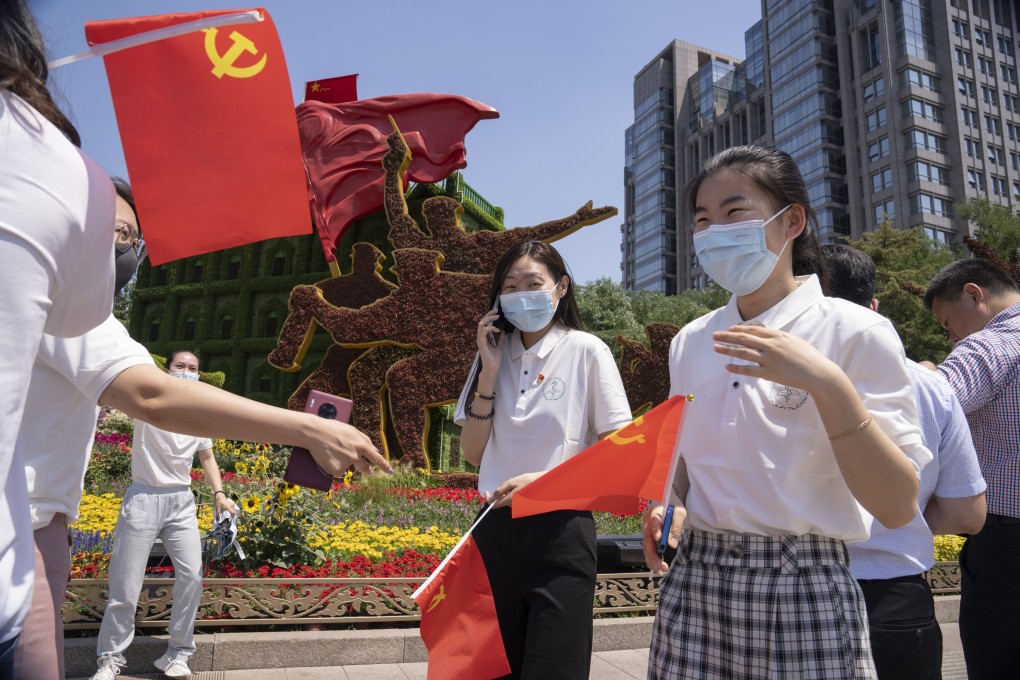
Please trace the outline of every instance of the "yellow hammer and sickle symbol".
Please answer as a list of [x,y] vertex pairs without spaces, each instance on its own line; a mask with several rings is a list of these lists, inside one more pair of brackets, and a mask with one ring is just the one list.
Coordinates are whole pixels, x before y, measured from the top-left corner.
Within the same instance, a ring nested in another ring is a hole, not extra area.
[[426,612],[427,613],[431,612],[434,608],[440,604],[442,600],[446,598],[445,591],[445,585],[441,585],[439,591],[432,599]]
[[249,78],[259,74],[266,65],[267,54],[263,54],[261,59],[256,63],[247,67],[238,67],[233,65],[244,52],[257,55],[258,51],[253,42],[237,31],[232,32],[230,36],[233,43],[224,55],[220,55],[216,48],[217,27],[209,29],[203,29],[205,33],[205,48],[207,55],[214,66],[211,73],[220,79],[225,75],[236,78]]
[[[609,435],[607,438],[615,444],[620,445],[625,445],[633,443],[645,444],[645,435],[642,433],[628,437],[621,436],[619,433],[623,428]],[[634,426],[639,427],[643,426],[644,422],[643,416],[639,416],[633,423]]]

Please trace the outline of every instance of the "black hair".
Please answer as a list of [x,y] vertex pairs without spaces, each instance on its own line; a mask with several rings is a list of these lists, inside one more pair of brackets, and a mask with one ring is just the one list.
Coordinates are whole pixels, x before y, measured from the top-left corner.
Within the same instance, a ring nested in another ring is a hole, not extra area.
[[198,361],[200,370],[201,368],[201,359],[198,354],[194,351],[189,349],[178,349],[169,353],[166,358],[166,366],[168,371],[176,355],[183,353],[189,353],[195,356]]
[[141,225],[138,217],[132,190],[129,184],[125,179],[118,177],[111,177],[111,181],[115,187],[117,195],[121,198],[128,204],[135,216],[136,223],[138,227],[139,237],[141,234]]
[[[559,252],[551,245],[542,241],[530,240],[520,244],[505,253],[496,265],[492,276],[490,293],[489,308],[494,308],[501,292],[504,281],[513,264],[523,257],[527,257],[545,266],[558,284],[564,275],[568,277],[567,289],[559,302],[553,318],[574,330],[586,330],[580,316],[574,292],[573,278]],[[504,326],[509,330],[514,327],[504,319]]]
[[924,305],[931,310],[935,299],[953,303],[958,301],[962,294],[964,285],[968,283],[974,284],[994,295],[1003,295],[1012,292],[1020,292],[1012,278],[1001,268],[984,259],[972,258],[958,260],[943,267],[932,279],[924,296]]
[[80,136],[71,122],[56,105],[47,87],[48,68],[44,45],[34,17],[24,0],[1,0],[0,5],[0,89],[6,89],[21,98],[55,126],[76,146],[81,146]]
[[775,148],[756,145],[730,147],[708,159],[700,173],[691,180],[686,189],[686,202],[692,221],[695,211],[698,191],[704,181],[721,171],[729,169],[750,179],[769,196],[775,213],[790,204],[800,205],[804,209],[807,222],[802,232],[794,239],[792,247],[793,271],[794,276],[814,274],[818,276],[823,290],[827,290],[827,279],[825,266],[816,234],[817,216],[811,206],[805,182],[796,164],[788,153]]
[[874,262],[868,254],[856,248],[843,244],[822,245],[822,252],[828,275],[828,296],[835,298],[841,298],[862,306],[868,306],[875,297],[876,285],[876,271]]

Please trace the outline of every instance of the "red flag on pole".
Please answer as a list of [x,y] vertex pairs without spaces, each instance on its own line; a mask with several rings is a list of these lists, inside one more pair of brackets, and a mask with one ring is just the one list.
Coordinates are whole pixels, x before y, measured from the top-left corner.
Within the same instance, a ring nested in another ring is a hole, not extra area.
[[464,138],[479,120],[499,117],[498,111],[484,104],[461,96],[429,93],[390,96],[333,105],[308,100],[297,107],[297,114],[313,212],[326,259],[333,262],[336,245],[350,223],[383,207],[385,173],[381,162],[388,148],[386,138],[394,131],[388,116],[394,118],[412,155],[412,159],[407,171],[411,180],[424,183],[438,182],[466,165]]
[[564,509],[605,511],[621,514],[636,514],[639,510],[640,499],[660,499],[667,482],[683,411],[688,399],[677,394],[624,427],[549,471],[514,494],[512,508],[514,518]]
[[420,634],[429,652],[427,677],[431,680],[450,680],[459,679],[482,680],[500,677],[511,673],[498,623],[492,592],[482,557],[473,538],[468,533],[447,559],[414,596],[421,611]]
[[[258,9],[264,20],[233,27],[211,28],[126,49],[104,57],[126,161],[150,258],[154,264],[270,238],[310,233],[306,183],[292,97],[283,51],[273,23],[265,9]],[[85,30],[89,45],[105,43],[140,33],[219,15],[239,13],[239,9],[162,15],[86,23]]]
[[358,74],[307,82],[305,89],[305,101],[319,101],[325,103],[338,104],[357,100],[357,80]]

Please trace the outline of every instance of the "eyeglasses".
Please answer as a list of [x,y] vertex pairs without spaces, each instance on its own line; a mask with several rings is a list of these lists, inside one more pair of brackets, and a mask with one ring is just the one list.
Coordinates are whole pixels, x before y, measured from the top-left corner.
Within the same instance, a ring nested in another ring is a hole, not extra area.
[[142,242],[138,234],[138,230],[136,226],[122,220],[115,221],[115,236],[116,234],[115,247],[119,253],[124,253],[133,248],[138,255],[142,246]]

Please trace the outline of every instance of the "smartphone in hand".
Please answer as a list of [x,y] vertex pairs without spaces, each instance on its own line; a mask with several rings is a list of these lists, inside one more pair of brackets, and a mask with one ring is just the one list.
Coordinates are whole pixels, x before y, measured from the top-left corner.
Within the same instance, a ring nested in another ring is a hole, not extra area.
[[498,330],[495,332],[489,333],[488,338],[489,344],[493,347],[497,346],[501,335],[507,332],[508,324],[503,315],[497,298],[496,306],[494,306],[493,311],[497,311],[500,315],[491,325]]
[[[300,447],[294,447],[283,477],[285,481],[301,486],[328,492],[332,485],[333,477],[321,469],[307,449]],[[349,399],[339,397],[315,390],[310,390],[304,410],[324,418],[348,422],[352,413],[353,402]]]

